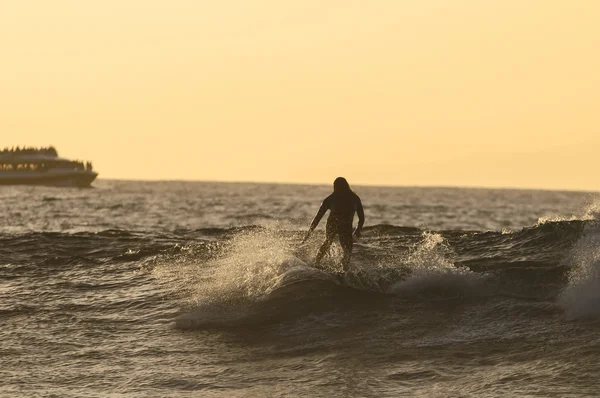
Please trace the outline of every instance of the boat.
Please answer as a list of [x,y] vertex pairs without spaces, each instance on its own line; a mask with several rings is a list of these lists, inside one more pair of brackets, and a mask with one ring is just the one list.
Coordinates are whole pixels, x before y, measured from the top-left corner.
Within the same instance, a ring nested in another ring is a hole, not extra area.
[[85,162],[77,160],[71,160],[59,157],[57,150],[51,146],[46,148],[18,148],[0,150],[0,185],[37,185],[69,187],[89,187],[98,174],[92,168],[91,162]]

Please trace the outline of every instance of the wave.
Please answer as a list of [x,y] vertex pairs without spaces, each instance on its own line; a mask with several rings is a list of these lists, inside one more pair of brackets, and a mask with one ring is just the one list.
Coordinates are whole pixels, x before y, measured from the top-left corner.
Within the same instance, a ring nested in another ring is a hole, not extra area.
[[582,214],[578,215],[572,215],[567,217],[560,215],[546,216],[539,218],[536,225],[540,225],[551,222],[578,221],[591,221],[600,219],[600,197],[595,197],[593,201],[588,204],[585,208]]
[[440,234],[424,233],[422,243],[416,247],[414,251],[407,256],[406,263],[410,270],[408,277],[390,287],[388,291],[397,295],[410,296],[428,294],[441,295],[445,297],[452,295],[466,296],[481,295],[484,291],[485,274],[478,274],[463,266],[457,266],[449,259],[452,257],[451,250]]
[[449,259],[449,247],[440,234],[423,233],[419,241],[407,255],[394,261],[374,263],[356,260],[351,270],[343,275],[337,273],[332,261],[325,261],[322,269],[315,269],[307,258],[293,246],[294,241],[266,231],[241,234],[233,239],[228,248],[221,255],[199,267],[191,261],[186,264],[165,264],[154,272],[162,280],[171,278],[172,288],[179,292],[187,292],[187,311],[176,321],[179,328],[191,328],[236,327],[240,325],[261,324],[268,320],[273,322],[286,318],[325,311],[354,303],[359,296],[362,302],[376,301],[382,297],[438,299],[442,297],[473,297],[483,294],[486,277],[471,271],[465,267],[455,266]]
[[[201,273],[203,278],[184,277],[191,284],[188,311],[182,317],[180,327],[204,327],[216,325],[217,313],[236,314],[226,319],[227,324],[262,323],[300,314],[322,312],[351,301],[357,296],[368,302],[382,298],[386,300],[433,301],[441,299],[477,299],[494,297],[514,300],[557,301],[570,319],[597,317],[600,313],[600,237],[596,220],[546,222],[514,233],[457,231],[425,232],[419,230],[377,226],[375,239],[357,246],[357,254],[352,262],[354,268],[341,279],[336,275],[335,250],[329,261],[325,261],[322,269],[315,269],[310,261],[319,243],[298,249],[298,235],[260,229],[236,235],[218,257],[199,267],[191,267],[192,273]],[[382,229],[395,229],[398,237],[410,237],[407,250],[398,253],[389,234],[382,235]]]
[[585,229],[581,238],[574,247],[570,256],[567,261],[574,266],[569,273],[569,280],[567,285],[560,294],[559,302],[566,312],[567,318],[572,320],[579,319],[596,318],[600,316],[600,224],[588,224]]
[[[6,241],[11,240],[16,241],[30,239],[60,239],[118,237],[123,238],[132,238],[161,237],[165,238],[194,237],[204,236],[209,237],[231,237],[238,234],[279,230],[281,232],[299,233],[306,230],[292,228],[291,223],[285,226],[289,228],[275,228],[251,224],[242,226],[228,227],[210,227],[194,229],[176,229],[169,232],[165,231],[157,232],[158,231],[109,229],[94,231],[62,232],[51,231],[47,232],[30,232],[16,233],[0,232],[0,240]],[[582,217],[562,218],[541,218],[534,226],[526,227],[519,231],[485,231],[455,230],[435,231],[445,236],[471,234],[511,235],[516,234],[537,234],[551,231],[557,228],[576,228],[586,223],[595,221],[600,208],[600,203],[597,207],[591,207],[586,212],[586,216]],[[378,224],[364,227],[363,232],[364,237],[382,237],[417,236],[430,230],[407,226],[399,226],[388,224]]]
[[383,224],[364,228],[363,239],[355,246],[351,271],[341,280],[335,275],[339,270],[340,248],[335,245],[320,270],[315,270],[312,261],[320,243],[319,234],[306,245],[300,246],[302,231],[273,229],[253,225],[231,228],[208,228],[162,232],[127,231],[110,229],[105,231],[69,233],[45,232],[0,235],[0,266],[1,277],[10,278],[14,275],[42,276],[64,267],[98,267],[128,263],[154,274],[166,290],[185,300],[187,309],[213,311],[246,311],[258,303],[287,301],[292,296],[313,300],[317,309],[329,306],[317,297],[326,296],[334,302],[340,302],[355,294],[410,299],[414,297],[429,299],[463,297],[482,297],[497,294],[543,300],[557,300],[570,319],[600,316],[600,264],[598,220],[545,221],[518,231],[425,231],[421,229]]
[[[170,263],[194,262],[194,266],[223,272],[222,279],[247,287],[250,296],[261,296],[270,290],[263,286],[255,291],[255,287],[266,282],[272,287],[287,264],[312,259],[319,245],[318,236],[307,245],[299,247],[302,231],[292,230],[276,230],[252,225],[233,228],[210,228],[188,231],[179,230],[167,233],[113,230],[73,233],[44,232],[16,234],[0,234],[0,264],[26,264],[32,267],[61,267],[81,264],[96,265],[133,262],[149,268]],[[464,231],[458,230],[430,232],[415,228],[386,225],[378,225],[365,228],[362,239],[355,247],[352,263],[375,289],[398,280],[398,275],[406,275],[411,269],[409,263],[414,260],[406,257],[422,244],[424,236],[436,235],[445,242],[435,250],[447,249],[444,254],[460,272],[467,270],[480,274],[488,273],[511,284],[550,286],[567,283],[572,264],[564,261],[587,229],[592,228],[596,221],[575,220],[547,222],[510,233],[495,231]],[[325,269],[331,272],[338,272],[340,248],[333,246],[331,257],[324,262]],[[437,274],[453,269],[437,265]]]

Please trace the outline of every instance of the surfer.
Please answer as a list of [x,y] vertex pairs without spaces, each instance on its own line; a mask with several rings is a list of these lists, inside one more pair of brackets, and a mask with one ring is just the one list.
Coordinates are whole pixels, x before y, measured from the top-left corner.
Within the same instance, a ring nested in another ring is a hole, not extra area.
[[337,177],[333,184],[334,192],[325,199],[313,220],[305,237],[303,243],[307,241],[311,233],[315,229],[326,212],[330,209],[330,214],[327,220],[325,240],[321,246],[316,256],[315,262],[318,266],[327,252],[336,236],[338,237],[343,251],[342,267],[345,273],[348,268],[353,245],[353,236],[352,225],[355,212],[358,214],[358,225],[354,231],[354,235],[357,239],[361,237],[361,232],[364,222],[364,212],[360,198],[351,189],[346,179],[342,177]]

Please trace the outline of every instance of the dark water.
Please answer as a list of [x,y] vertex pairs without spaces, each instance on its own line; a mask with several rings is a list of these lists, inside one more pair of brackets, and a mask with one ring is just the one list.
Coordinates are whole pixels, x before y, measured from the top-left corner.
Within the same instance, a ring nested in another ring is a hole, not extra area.
[[0,197],[0,396],[110,397],[249,396],[597,396],[600,371],[600,226],[596,219],[599,207],[595,194],[535,191],[355,187],[364,202],[367,221],[363,237],[355,246],[351,271],[342,279],[335,276],[340,250],[335,245],[322,270],[310,266],[323,232],[301,247],[302,234],[330,187],[237,184],[130,182],[99,181],[95,190],[70,190],[36,187],[1,187]]

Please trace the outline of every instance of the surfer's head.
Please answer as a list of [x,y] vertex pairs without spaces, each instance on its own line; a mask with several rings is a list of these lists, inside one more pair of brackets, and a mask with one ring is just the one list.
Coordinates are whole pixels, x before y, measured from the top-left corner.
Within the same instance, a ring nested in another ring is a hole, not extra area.
[[336,178],[333,184],[334,190],[334,192],[350,192],[351,190],[349,185],[346,179],[342,177],[337,177],[339,178]]

